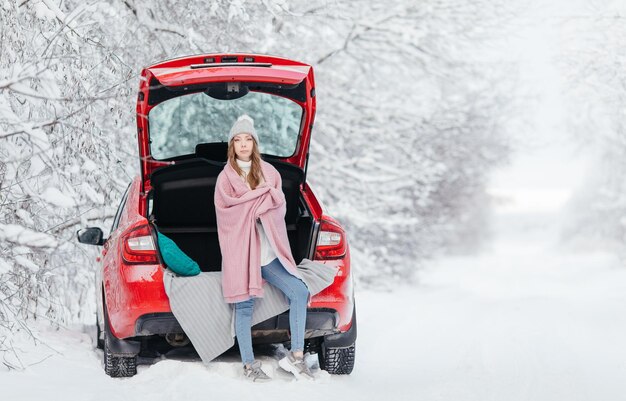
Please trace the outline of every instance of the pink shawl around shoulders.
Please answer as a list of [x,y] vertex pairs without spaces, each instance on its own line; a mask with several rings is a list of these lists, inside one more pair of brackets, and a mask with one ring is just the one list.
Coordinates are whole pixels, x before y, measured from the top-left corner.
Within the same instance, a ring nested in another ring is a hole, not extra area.
[[229,303],[241,302],[253,297],[263,297],[263,280],[261,274],[260,261],[261,257],[260,246],[260,238],[256,228],[256,219],[260,218],[264,230],[278,258],[287,271],[302,280],[291,252],[285,222],[286,205],[285,196],[282,190],[282,179],[275,167],[261,159],[261,166],[265,181],[252,191],[228,162],[217,178],[214,201],[216,212],[219,242],[222,255],[222,288],[225,301]]

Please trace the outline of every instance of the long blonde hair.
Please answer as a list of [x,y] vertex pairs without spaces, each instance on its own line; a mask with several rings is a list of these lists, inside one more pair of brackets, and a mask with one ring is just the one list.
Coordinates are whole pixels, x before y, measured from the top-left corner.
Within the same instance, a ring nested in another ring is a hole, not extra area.
[[[246,179],[252,189],[255,189],[261,183],[261,179],[264,178],[261,166],[261,157],[257,142],[253,139],[253,143],[254,143],[251,155],[251,167]],[[244,171],[239,166],[236,161],[236,155],[234,145],[234,140],[231,140],[228,145],[227,157],[229,161],[227,161],[240,176],[244,176]]]

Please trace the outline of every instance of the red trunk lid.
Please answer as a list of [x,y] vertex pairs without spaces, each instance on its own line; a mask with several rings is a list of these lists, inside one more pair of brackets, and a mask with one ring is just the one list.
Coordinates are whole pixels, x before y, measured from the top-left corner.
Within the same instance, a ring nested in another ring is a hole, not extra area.
[[[311,130],[315,114],[315,97],[313,68],[309,65],[283,58],[264,55],[236,53],[238,54],[211,54],[183,57],[155,64],[142,70],[136,110],[137,115],[138,141],[142,181],[145,194],[150,188],[150,176],[155,169],[172,163],[172,158],[160,159],[152,155],[149,116],[152,109],[159,104],[168,99],[204,90],[210,85],[231,84],[275,86],[273,94],[289,98],[302,107],[303,112],[295,150],[290,156],[278,158],[304,169],[309,147]],[[300,95],[296,99],[286,94],[280,88],[298,86]]]

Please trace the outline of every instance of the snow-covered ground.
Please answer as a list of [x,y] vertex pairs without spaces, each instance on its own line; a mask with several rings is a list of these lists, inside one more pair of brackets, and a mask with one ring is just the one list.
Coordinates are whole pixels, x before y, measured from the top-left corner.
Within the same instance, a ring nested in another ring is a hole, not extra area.
[[56,399],[88,401],[113,399],[190,400],[208,399],[231,400],[251,399],[261,394],[264,400],[291,394],[299,399],[422,400],[567,400],[626,400],[626,271],[612,255],[587,251],[580,253],[558,247],[558,221],[553,213],[527,215],[506,213],[498,215],[495,241],[491,249],[478,256],[445,259],[432,264],[421,274],[419,286],[400,288],[392,292],[358,291],[359,330],[356,366],[351,376],[331,376],[321,371],[316,382],[297,382],[277,368],[277,361],[271,356],[260,356],[275,381],[264,384],[247,383],[241,376],[240,363],[235,353],[205,367],[200,361],[173,359],[161,360],[152,365],[140,365],[138,375],[128,379],[111,379],[104,374],[101,363],[102,352],[94,349],[92,339],[93,327],[42,331],[39,335],[46,345],[36,347],[21,343],[23,364],[37,363],[20,372],[0,372],[0,392],[3,400],[27,400]]

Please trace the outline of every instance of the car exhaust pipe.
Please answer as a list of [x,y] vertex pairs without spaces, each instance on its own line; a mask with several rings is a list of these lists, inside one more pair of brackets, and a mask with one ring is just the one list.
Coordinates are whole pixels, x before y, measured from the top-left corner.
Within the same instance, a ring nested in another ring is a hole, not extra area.
[[182,347],[188,345],[190,342],[189,338],[183,333],[169,333],[165,335],[166,342],[167,341],[171,346],[178,347]]

